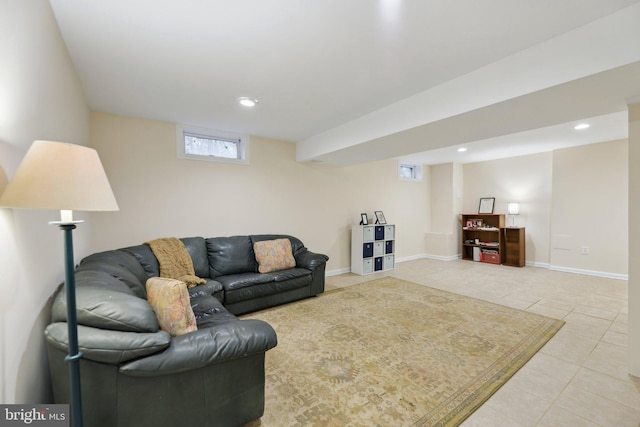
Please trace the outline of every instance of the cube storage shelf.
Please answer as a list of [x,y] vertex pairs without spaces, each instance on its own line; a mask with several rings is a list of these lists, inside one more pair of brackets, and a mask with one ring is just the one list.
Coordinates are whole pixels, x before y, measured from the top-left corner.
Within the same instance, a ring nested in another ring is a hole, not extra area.
[[351,272],[355,274],[364,275],[387,270],[393,269],[395,265],[395,225],[352,225],[351,252]]

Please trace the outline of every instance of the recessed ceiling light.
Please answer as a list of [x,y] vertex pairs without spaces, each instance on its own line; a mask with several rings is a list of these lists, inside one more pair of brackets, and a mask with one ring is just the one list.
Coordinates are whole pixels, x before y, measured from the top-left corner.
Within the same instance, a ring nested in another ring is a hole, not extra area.
[[586,129],[590,127],[590,124],[586,123],[581,123],[574,126],[574,130],[582,130]]
[[460,147],[462,148],[458,148],[457,151],[458,152],[466,152],[468,149],[464,147]]
[[254,107],[258,102],[258,100],[254,98],[246,97],[240,97],[239,99],[238,97],[238,102],[242,105],[246,107]]

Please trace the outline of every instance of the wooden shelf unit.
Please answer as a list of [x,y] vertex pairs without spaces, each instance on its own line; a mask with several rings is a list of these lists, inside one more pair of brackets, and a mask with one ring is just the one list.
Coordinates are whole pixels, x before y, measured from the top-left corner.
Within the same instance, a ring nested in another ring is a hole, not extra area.
[[503,261],[505,265],[520,267],[524,267],[526,262],[525,251],[525,228],[515,227],[508,227],[504,229],[505,253],[505,257]]
[[[479,258],[475,260],[498,264],[502,264],[506,254],[505,244],[503,230],[505,227],[505,214],[461,214],[462,234],[462,259],[467,260],[474,260],[474,251],[478,253]],[[471,226],[466,224],[475,224],[480,226]]]

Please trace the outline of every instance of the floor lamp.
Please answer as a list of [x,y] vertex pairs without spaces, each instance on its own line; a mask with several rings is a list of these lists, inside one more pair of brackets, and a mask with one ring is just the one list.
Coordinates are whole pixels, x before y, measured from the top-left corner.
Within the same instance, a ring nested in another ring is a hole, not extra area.
[[69,364],[69,370],[72,425],[76,427],[82,427],[82,409],[80,379],[80,359],[82,355],[78,346],[72,231],[80,221],[73,221],[73,210],[88,211],[113,211],[119,209],[96,150],[78,145],[49,141],[35,141],[29,149],[15,174],[0,198],[0,206],[15,208],[61,210],[61,220],[49,222],[59,226],[64,233],[65,263],[65,277],[69,350],[69,354],[65,359]]

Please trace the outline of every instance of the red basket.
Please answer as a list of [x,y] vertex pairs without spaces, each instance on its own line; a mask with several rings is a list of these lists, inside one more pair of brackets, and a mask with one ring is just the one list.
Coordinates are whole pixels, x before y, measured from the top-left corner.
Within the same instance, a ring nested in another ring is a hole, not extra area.
[[480,254],[480,261],[495,264],[500,264],[500,255],[498,254],[482,252]]

